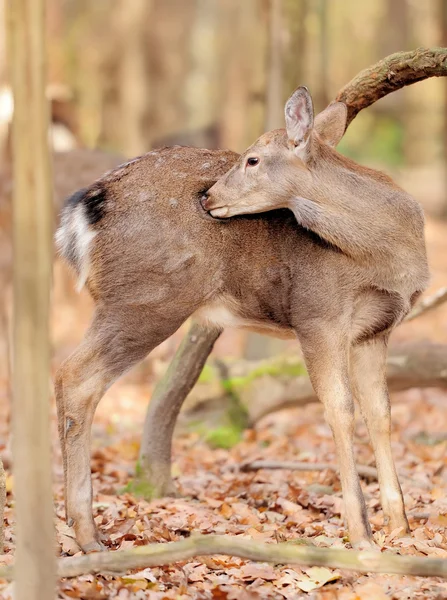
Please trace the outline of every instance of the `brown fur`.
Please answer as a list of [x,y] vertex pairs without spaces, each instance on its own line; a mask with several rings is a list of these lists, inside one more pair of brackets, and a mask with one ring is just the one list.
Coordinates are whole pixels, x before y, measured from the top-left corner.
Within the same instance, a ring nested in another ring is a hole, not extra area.
[[[80,194],[66,207],[66,227],[77,210],[92,218],[87,230],[95,234],[89,247],[87,284],[96,302],[96,315],[83,343],[58,372],[56,390],[67,490],[67,515],[75,527],[77,539],[85,550],[99,548],[99,540],[91,516],[91,487],[89,475],[89,438],[94,409],[107,387],[127,369],[141,360],[194,313],[218,326],[233,324],[279,335],[296,335],[300,340],[312,382],[325,407],[338,449],[351,543],[366,544],[371,535],[356,470],[352,447],[353,413],[351,387],[361,403],[376,452],[381,489],[391,491],[391,501],[381,495],[390,524],[408,529],[401,494],[391,457],[389,442],[389,405],[383,374],[388,333],[409,309],[412,296],[425,288],[427,277],[422,214],[415,202],[385,177],[339,157],[316,132],[308,136],[312,145],[307,163],[294,156],[284,130],[268,133],[238,160],[236,153],[175,147],[152,152],[106,175],[94,185],[96,199],[100,190],[100,206],[89,207],[91,189]],[[224,222],[211,219],[200,206],[200,197],[221,177],[205,204],[207,209],[225,204],[232,214],[290,207],[257,216],[239,216]],[[246,185],[243,170],[247,156],[260,152],[268,164],[259,184],[254,178]],[[66,241],[65,254],[77,265],[82,257],[76,254],[76,245]],[[341,126],[330,127],[331,118],[320,120],[331,130],[330,140],[334,139]],[[374,368],[368,372],[368,356],[373,357]],[[308,207],[296,197],[312,198]]]

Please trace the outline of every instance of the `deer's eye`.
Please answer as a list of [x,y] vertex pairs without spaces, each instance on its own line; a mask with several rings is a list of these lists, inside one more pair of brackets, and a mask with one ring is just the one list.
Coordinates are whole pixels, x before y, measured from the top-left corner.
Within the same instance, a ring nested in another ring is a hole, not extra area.
[[259,162],[259,158],[255,157],[251,157],[249,158],[248,158],[246,163],[248,167],[249,166],[256,166]]

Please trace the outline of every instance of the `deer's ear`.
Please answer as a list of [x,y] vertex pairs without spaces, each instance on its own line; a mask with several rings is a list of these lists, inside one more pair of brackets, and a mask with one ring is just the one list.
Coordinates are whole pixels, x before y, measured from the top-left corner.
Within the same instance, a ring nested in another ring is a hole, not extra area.
[[323,111],[316,116],[314,128],[322,140],[329,145],[333,147],[337,146],[345,132],[347,124],[347,108],[345,104],[341,102],[333,102]]
[[285,115],[286,129],[289,140],[293,142],[297,156],[302,154],[306,147],[312,131],[314,118],[313,103],[309,92],[307,88],[302,86],[295,91],[288,100],[285,106]]

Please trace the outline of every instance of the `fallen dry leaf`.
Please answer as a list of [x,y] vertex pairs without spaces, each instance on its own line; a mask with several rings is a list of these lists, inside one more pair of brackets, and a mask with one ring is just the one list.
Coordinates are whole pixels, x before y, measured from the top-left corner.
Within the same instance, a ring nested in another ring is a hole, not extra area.
[[327,583],[335,581],[341,578],[341,574],[337,571],[333,571],[324,567],[312,567],[305,570],[305,575],[301,575],[297,582],[297,586],[303,591],[308,592],[321,587]]

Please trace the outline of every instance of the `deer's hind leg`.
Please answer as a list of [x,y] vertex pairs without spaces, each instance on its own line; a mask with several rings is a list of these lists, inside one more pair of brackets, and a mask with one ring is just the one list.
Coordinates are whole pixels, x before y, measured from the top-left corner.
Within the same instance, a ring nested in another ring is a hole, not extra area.
[[74,353],[66,360],[57,372],[55,385],[60,437],[64,464],[66,513],[68,523],[74,527],[76,539],[84,551],[101,550],[101,542],[93,520],[92,509],[92,491],[90,465],[90,440],[92,420],[97,406],[105,392],[122,374],[144,358],[150,351],[175,332],[184,319],[164,318],[142,307],[98,307],[83,341]]

